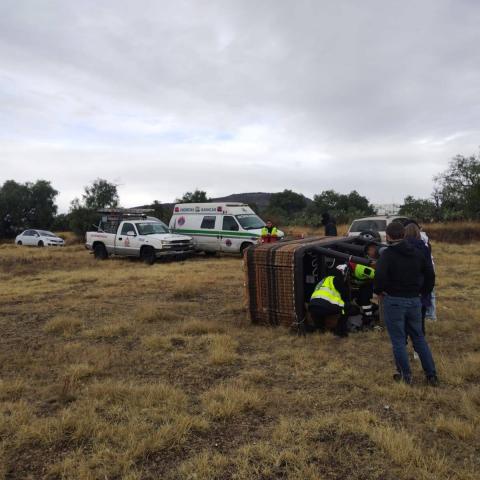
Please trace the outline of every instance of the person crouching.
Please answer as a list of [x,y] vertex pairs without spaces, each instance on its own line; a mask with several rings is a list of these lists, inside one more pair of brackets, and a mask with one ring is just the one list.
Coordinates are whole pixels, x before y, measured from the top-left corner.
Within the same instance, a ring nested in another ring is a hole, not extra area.
[[348,336],[347,320],[346,311],[349,307],[348,267],[347,265],[343,264],[337,266],[334,274],[325,277],[317,284],[309,302],[308,309],[316,328],[321,331],[325,331],[325,317],[332,315],[340,315],[334,334],[343,337]]

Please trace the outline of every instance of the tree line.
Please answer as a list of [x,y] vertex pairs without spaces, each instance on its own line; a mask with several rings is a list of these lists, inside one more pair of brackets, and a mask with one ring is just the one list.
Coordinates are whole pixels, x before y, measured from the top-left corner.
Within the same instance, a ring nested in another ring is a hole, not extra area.
[[[91,185],[85,186],[81,198],[76,198],[71,202],[68,214],[57,214],[56,198],[59,192],[46,179],[33,182],[19,183],[13,180],[7,180],[0,187],[0,237],[12,237],[27,228],[42,228],[60,231],[71,230],[80,236],[97,224],[99,217],[97,209],[119,206],[120,202],[117,185],[104,179],[95,179]],[[398,213],[424,222],[437,221],[480,220],[480,155],[466,156],[458,155],[453,158],[445,171],[434,177],[434,190],[429,198],[406,197]],[[292,225],[319,226],[322,222],[322,215],[326,213],[335,218],[338,223],[348,223],[354,218],[376,214],[375,209],[368,199],[354,190],[347,194],[338,193],[333,190],[327,190],[315,195],[312,200],[299,193],[287,189],[282,192],[272,194],[268,206],[260,210],[255,204],[250,206],[264,218],[269,218],[279,225]],[[175,201],[186,203],[205,202],[209,200],[206,191],[196,190],[186,193]],[[152,215],[168,223],[171,213],[170,209],[156,200],[148,207],[153,210]]]

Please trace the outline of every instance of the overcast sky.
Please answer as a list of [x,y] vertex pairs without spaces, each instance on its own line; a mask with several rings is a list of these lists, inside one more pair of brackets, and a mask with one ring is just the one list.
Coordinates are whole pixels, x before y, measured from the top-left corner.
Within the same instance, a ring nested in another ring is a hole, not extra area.
[[345,193],[355,188],[375,203],[399,202],[408,194],[427,197],[432,191],[432,176],[444,169],[453,155],[478,152],[480,123],[480,2],[473,0],[358,1],[286,0],[189,1],[185,0],[0,0],[0,183],[11,178],[21,182],[48,179],[60,193],[58,201],[61,211],[97,176],[118,183],[122,205],[132,206],[158,200],[167,202],[196,187],[213,196],[250,191],[278,191],[288,188],[310,196],[328,188]]

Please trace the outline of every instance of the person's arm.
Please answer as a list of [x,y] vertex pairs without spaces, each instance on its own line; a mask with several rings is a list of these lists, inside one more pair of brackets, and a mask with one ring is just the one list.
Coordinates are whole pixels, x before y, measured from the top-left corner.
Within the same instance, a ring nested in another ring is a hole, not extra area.
[[334,275],[334,279],[333,282],[334,286],[339,293],[344,302],[347,304],[350,302],[350,294],[348,282],[344,279],[343,275],[339,272],[337,274],[337,271]]
[[422,293],[427,295],[431,293],[435,285],[435,274],[431,258],[429,262],[426,258],[424,261],[424,269],[423,273],[424,277],[424,281],[422,289]]
[[374,282],[374,292],[377,294],[382,294],[386,290],[388,282],[388,252],[384,252],[377,261]]

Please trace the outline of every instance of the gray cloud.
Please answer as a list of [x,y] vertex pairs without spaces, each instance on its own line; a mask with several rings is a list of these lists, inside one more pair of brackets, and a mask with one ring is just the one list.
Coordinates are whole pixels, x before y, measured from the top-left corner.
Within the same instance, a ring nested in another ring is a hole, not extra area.
[[201,187],[213,195],[244,191],[292,188],[310,195],[330,187],[343,192],[355,188],[377,202],[400,201],[406,194],[429,195],[434,174],[443,169],[454,154],[477,151],[480,126],[480,91],[479,4],[464,0],[335,2],[319,1],[113,1],[96,2],[4,0],[0,5],[0,181],[11,178],[21,181],[48,178],[61,191],[60,204],[64,210],[72,198],[81,194],[82,187],[98,175],[119,182],[122,202],[127,205],[159,199],[167,202],[190,188]]

